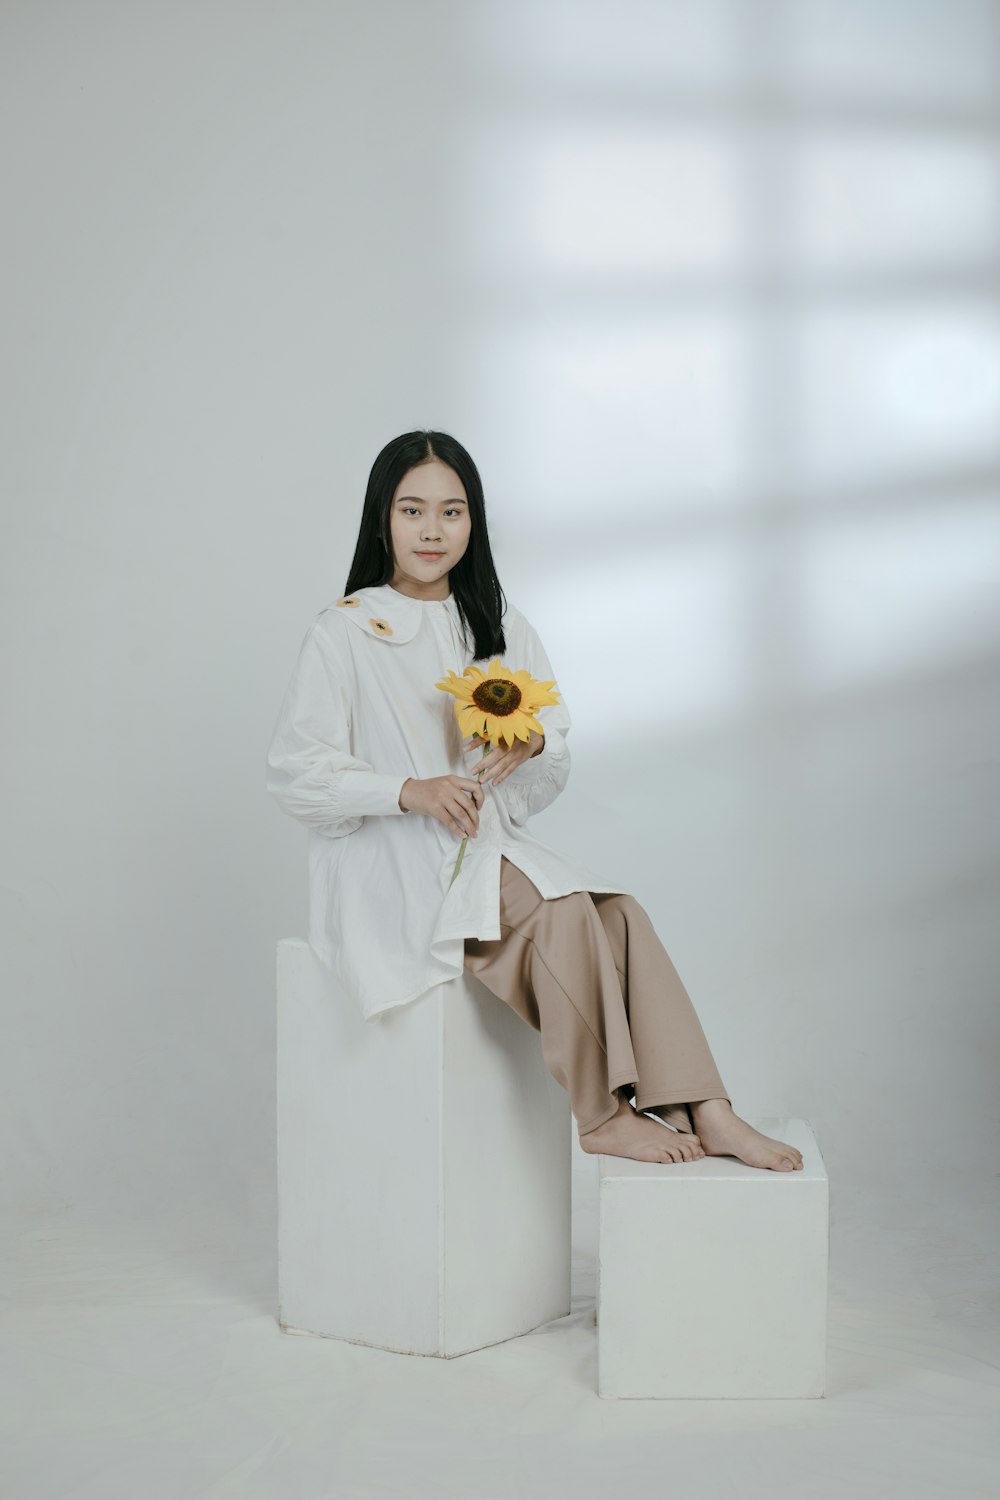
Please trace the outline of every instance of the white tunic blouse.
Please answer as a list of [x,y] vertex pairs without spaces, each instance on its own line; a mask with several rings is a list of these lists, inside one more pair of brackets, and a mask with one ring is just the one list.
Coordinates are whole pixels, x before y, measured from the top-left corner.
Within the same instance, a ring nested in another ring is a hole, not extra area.
[[[413,1000],[464,971],[464,938],[499,939],[501,854],[519,867],[547,899],[578,891],[621,891],[537,840],[527,829],[530,816],[549,805],[566,785],[571,761],[566,741],[571,721],[563,700],[535,711],[546,732],[542,751],[516,768],[498,787],[486,782],[477,837],[469,837],[458,877],[449,885],[462,840],[437,819],[398,806],[403,782],[454,773],[470,778],[483,754],[481,743],[465,751],[452,695],[434,686],[451,668],[460,674],[474,661],[474,642],[465,646],[455,599],[419,600],[386,585],[364,587],[320,611],[306,632],[266,756],[266,787],[285,812],[309,828],[309,945],[358,1004],[365,1019]],[[502,664],[559,684],[537,632],[509,600],[503,620],[507,643]]]

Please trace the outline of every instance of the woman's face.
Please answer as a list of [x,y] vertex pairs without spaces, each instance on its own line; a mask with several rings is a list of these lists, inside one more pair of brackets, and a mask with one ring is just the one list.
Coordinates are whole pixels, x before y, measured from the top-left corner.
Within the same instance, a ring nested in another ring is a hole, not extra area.
[[464,486],[455,471],[434,458],[410,470],[396,488],[390,514],[391,538],[394,568],[391,585],[403,593],[422,598],[445,598],[450,591],[448,573],[466,551],[471,531],[471,516]]

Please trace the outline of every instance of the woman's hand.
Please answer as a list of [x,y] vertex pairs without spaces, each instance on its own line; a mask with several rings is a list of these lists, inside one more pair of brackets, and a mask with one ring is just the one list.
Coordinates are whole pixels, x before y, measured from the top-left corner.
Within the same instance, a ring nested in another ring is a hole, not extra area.
[[[510,748],[500,742],[475,767],[476,776],[482,782],[488,782],[496,787],[518,766],[541,751],[544,746],[544,735],[530,729],[528,742],[516,739]],[[468,751],[485,742],[481,737],[474,735],[463,741],[463,750]],[[485,769],[480,772],[480,765]]]
[[476,836],[478,832],[479,811],[486,795],[476,780],[454,774],[447,774],[442,776],[422,779],[408,777],[401,789],[399,803],[403,811],[413,811],[436,818],[460,837]]

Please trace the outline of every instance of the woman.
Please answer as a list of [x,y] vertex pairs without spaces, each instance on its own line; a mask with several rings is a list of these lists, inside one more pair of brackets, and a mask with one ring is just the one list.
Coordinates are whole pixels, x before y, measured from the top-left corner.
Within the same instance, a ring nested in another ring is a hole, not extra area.
[[[802,1167],[799,1151],[761,1134],[734,1113],[690,999],[639,901],[541,843],[527,829],[528,820],[561,793],[569,773],[569,715],[562,700],[536,711],[545,733],[481,754],[481,742],[461,737],[451,696],[435,685],[450,671],[498,657],[542,681],[557,680],[537,633],[517,608],[505,600],[492,562],[480,476],[468,452],[447,433],[416,431],[387,443],[371,470],[356,548],[344,595],[314,618],[305,636],[268,751],[266,785],[284,811],[309,827],[309,944],[371,1019],[467,969],[538,1031],[548,1071],[567,1089],[583,1150],[663,1163],[724,1154],[777,1171]],[[451,880],[461,840],[468,838],[460,870]]]

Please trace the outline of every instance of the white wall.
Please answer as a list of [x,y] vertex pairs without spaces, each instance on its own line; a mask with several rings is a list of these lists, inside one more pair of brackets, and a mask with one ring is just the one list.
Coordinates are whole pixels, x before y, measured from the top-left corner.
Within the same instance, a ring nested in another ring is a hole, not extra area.
[[238,1227],[273,1213],[273,955],[276,938],[305,928],[305,837],[265,798],[262,755],[307,621],[343,590],[370,464],[385,440],[414,426],[442,426],[468,445],[483,473],[501,582],[542,632],[574,720],[574,778],[534,831],[629,885],[648,907],[692,994],[739,1112],[805,1114],[819,1130],[833,1179],[836,1246],[846,1256],[857,1222],[960,1239],[995,1171],[1000,599],[997,7],[984,3],[615,4],[293,3],[12,4],[0,14],[5,172],[4,707],[5,1197],[17,1210],[180,1211]]

